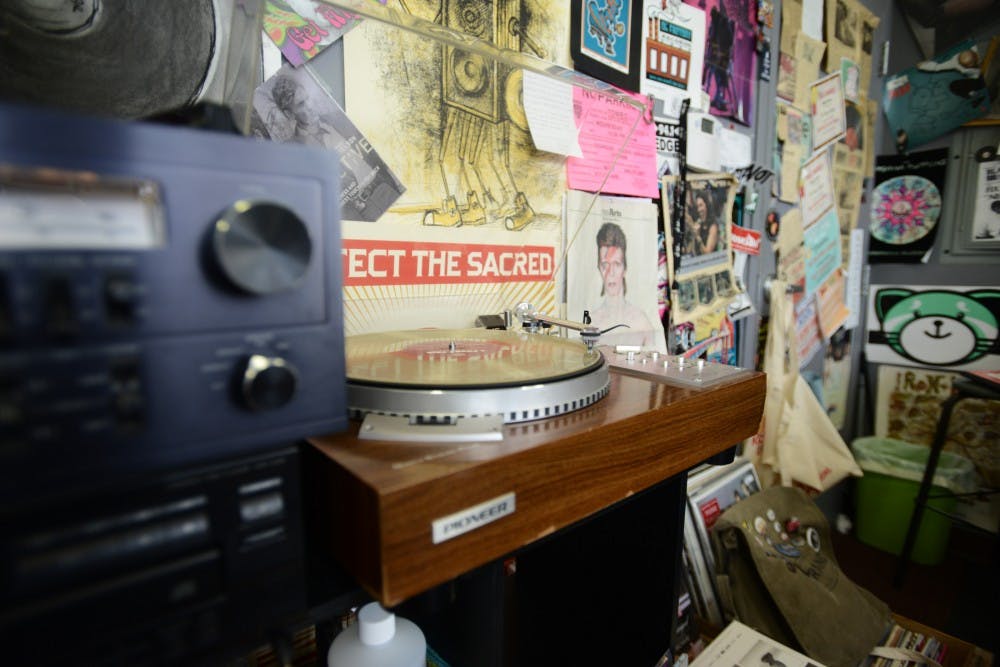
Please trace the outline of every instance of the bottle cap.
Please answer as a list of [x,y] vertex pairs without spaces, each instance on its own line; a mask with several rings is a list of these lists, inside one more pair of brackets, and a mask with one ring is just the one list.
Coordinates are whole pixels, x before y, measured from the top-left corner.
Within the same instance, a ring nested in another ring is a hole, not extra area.
[[371,646],[383,644],[391,640],[395,634],[395,615],[384,609],[378,602],[372,602],[362,607],[358,613],[359,631],[359,638],[363,644]]

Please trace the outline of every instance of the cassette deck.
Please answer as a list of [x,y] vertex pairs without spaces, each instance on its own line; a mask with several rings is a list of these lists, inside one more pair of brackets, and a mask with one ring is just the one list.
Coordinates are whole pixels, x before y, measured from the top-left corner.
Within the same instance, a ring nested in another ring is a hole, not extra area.
[[87,476],[137,473],[217,459],[341,429],[346,423],[336,160],[326,152],[302,146],[273,144],[203,130],[73,116],[46,110],[0,105],[0,464],[5,500],[85,484]]

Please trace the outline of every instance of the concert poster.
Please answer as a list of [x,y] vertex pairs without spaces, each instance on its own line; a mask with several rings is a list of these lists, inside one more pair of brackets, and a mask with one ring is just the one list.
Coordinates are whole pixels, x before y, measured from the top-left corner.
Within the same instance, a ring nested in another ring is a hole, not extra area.
[[877,156],[875,168],[875,185],[873,190],[870,228],[869,261],[876,263],[902,263],[923,261],[932,247],[937,233],[944,194],[945,178],[948,159],[948,148],[902,154]]
[[686,0],[687,3],[704,11],[706,22],[706,40],[702,84],[703,90],[709,96],[711,114],[730,117],[747,126],[752,125],[757,64],[756,40],[757,4],[756,0]]

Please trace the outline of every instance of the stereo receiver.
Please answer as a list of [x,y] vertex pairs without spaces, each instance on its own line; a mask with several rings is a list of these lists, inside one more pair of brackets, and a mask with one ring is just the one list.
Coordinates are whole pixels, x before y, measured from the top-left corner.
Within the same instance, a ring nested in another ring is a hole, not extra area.
[[342,321],[337,159],[327,151],[296,145],[281,145],[207,130],[72,116],[45,110],[0,105],[0,483],[7,498],[83,484],[88,477],[156,470],[231,456],[342,428],[346,423]]

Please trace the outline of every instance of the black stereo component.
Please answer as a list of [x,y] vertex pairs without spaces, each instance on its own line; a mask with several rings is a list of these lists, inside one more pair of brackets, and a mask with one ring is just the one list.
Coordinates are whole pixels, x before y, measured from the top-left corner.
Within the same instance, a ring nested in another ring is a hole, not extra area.
[[0,104],[0,493],[5,501],[49,491],[62,493],[95,477],[160,470],[238,455],[307,436],[338,430],[346,425],[342,321],[337,157],[326,151],[187,128],[95,119]]
[[14,514],[0,507],[3,530],[0,540],[0,633],[4,643],[5,663],[25,665],[76,665],[221,664],[263,644],[306,606],[298,449],[292,446],[216,464],[138,477],[129,485],[98,486],[55,503],[31,503]]

